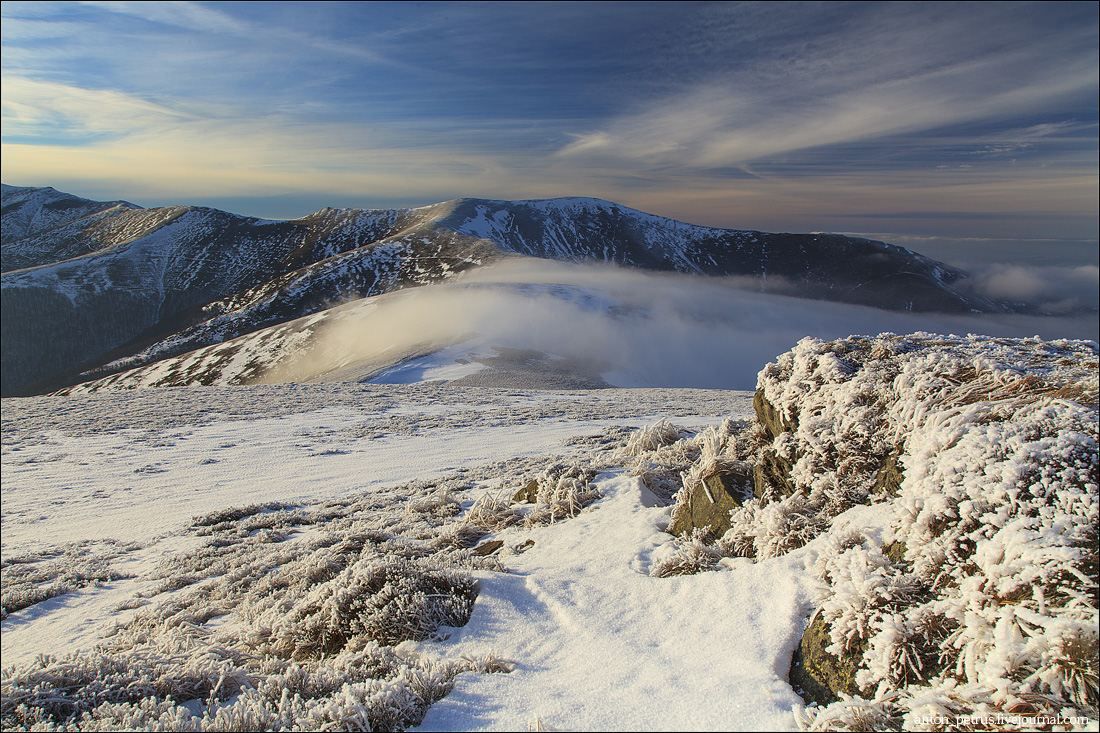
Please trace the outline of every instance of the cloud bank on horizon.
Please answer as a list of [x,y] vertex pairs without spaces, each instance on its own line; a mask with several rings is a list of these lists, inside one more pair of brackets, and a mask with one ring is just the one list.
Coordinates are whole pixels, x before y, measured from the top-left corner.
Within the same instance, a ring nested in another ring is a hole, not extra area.
[[888,231],[911,235],[1096,240],[1098,191],[1098,16],[1096,3],[852,4],[431,4],[5,2],[2,7],[2,178],[16,185],[51,185],[98,198],[136,198],[139,204],[204,203],[264,216],[298,216],[322,205],[418,204],[462,196],[505,198],[590,195],[699,223],[776,230]]

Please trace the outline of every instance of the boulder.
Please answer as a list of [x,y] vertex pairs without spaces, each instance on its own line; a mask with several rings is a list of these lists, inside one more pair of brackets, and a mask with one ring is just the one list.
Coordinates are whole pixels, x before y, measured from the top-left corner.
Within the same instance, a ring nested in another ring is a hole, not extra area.
[[763,389],[757,389],[754,395],[753,402],[754,410],[758,421],[763,427],[769,438],[773,440],[783,433],[792,430],[797,424],[797,419],[788,420],[765,398]]
[[[762,450],[753,469],[753,494],[757,499],[768,500],[781,499],[794,493],[794,486],[789,478],[793,465],[770,447]],[[773,441],[782,434],[793,429],[797,423],[797,419],[787,420],[781,414],[765,397],[762,389],[758,389],[754,394],[753,403],[757,421],[763,429],[769,441]]]
[[808,702],[815,702],[821,705],[827,705],[839,699],[839,693],[858,696],[861,692],[854,680],[862,660],[863,648],[859,648],[839,658],[828,652],[827,647],[831,644],[828,625],[818,611],[813,616],[792,659],[790,674],[790,684]]
[[793,466],[789,461],[781,457],[771,448],[765,448],[759,454],[758,461],[753,468],[753,494],[757,499],[768,500],[774,500],[781,499],[794,493],[795,488],[790,476]]
[[705,477],[688,492],[685,498],[676,507],[668,531],[675,535],[690,535],[693,529],[706,529],[715,537],[719,537],[730,528],[730,511],[741,505],[743,497],[751,491],[752,481],[752,470],[750,464],[738,461],[725,464]]
[[473,553],[479,556],[488,556],[499,550],[505,543],[501,540],[492,540],[483,543],[474,548]]

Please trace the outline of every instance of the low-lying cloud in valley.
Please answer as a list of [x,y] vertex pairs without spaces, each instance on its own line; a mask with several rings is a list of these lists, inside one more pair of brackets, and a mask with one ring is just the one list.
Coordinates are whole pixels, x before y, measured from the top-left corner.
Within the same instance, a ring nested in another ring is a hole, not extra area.
[[1094,265],[1083,265],[1075,267],[1053,266],[1040,267],[998,263],[983,268],[974,274],[972,281],[974,289],[981,294],[995,299],[1033,304],[1041,313],[1056,314],[1078,312],[1084,310],[1096,310],[1100,301],[1100,268]]
[[[673,386],[751,389],[759,368],[805,336],[833,338],[856,334],[927,332],[1097,339],[1098,321],[1095,313],[1049,317],[1010,315],[962,315],[898,312],[762,292],[759,281],[748,279],[709,279],[604,266],[576,266],[541,260],[516,260],[472,271],[443,284],[412,289],[349,305],[343,317],[330,319],[308,357],[278,371],[277,381],[324,379],[371,373],[408,357],[463,343],[446,354],[482,356],[501,349],[546,353],[553,363],[577,365],[614,386]],[[991,272],[979,287],[1014,295],[1045,298],[1054,293],[1055,281],[1040,271],[1031,281],[1006,268],[999,276]],[[1070,274],[1088,283],[1095,289],[1096,271]]]

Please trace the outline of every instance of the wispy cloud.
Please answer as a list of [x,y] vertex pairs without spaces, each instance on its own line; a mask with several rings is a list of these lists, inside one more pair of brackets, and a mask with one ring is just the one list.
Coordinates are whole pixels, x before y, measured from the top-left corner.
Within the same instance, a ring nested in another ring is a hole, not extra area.
[[[1065,59],[1048,55],[1046,46],[1011,51],[910,75],[887,78],[868,83],[861,72],[847,88],[821,90],[815,74],[792,75],[779,87],[769,78],[754,81],[752,71],[710,82],[672,97],[654,100],[639,110],[613,119],[594,132],[575,135],[557,154],[567,157],[592,156],[644,163],[664,162],[701,168],[747,163],[814,148],[900,135],[911,135],[974,122],[999,123],[1091,93],[1099,83],[1095,58]],[[1073,124],[1065,122],[1035,125],[1012,144],[1032,143]],[[834,48],[827,53],[844,53],[844,48]],[[971,139],[975,143],[984,137],[979,134]]]
[[271,37],[329,53],[354,57],[363,60],[384,63],[392,63],[389,59],[362,45],[345,43],[322,37],[291,28],[267,25],[243,19],[199,3],[178,0],[173,2],[139,2],[92,0],[85,0],[80,4],[106,11],[135,17],[151,22],[202,33],[237,36],[242,38]]
[[280,195],[282,208],[296,191],[348,200],[420,203],[463,195],[510,197],[593,195],[702,223],[777,229],[853,228],[853,219],[885,212],[972,212],[988,217],[968,223],[992,236],[1030,211],[1032,227],[1095,228],[1097,186],[1097,35],[1095,13],[1082,5],[906,4],[653,4],[636,13],[615,5],[340,4],[72,3],[5,3],[3,12],[3,178],[13,183],[54,185],[108,197],[204,200],[215,197]]
[[116,137],[178,122],[189,117],[186,113],[118,91],[92,89],[4,74],[0,81],[4,90],[0,114],[0,120],[6,137],[28,140],[61,138],[76,142],[92,137],[104,135]]
[[250,25],[231,15],[195,2],[176,1],[172,2],[119,2],[85,0],[81,5],[110,12],[133,16],[148,21],[206,33],[227,33],[242,34],[250,31]]

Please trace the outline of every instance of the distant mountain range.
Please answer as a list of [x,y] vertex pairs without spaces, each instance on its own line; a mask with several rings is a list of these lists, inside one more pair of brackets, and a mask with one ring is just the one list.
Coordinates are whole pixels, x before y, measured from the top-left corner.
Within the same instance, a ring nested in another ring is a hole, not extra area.
[[418,208],[378,210],[326,208],[299,219],[275,222],[204,207],[174,206],[146,209],[124,201],[96,202],[47,188],[3,186],[1,251],[2,342],[0,390],[4,396],[40,393],[124,369],[139,367],[321,311],[346,301],[443,280],[459,272],[510,257],[533,257],[575,262],[604,262],[659,271],[758,278],[760,285],[795,294],[889,309],[954,312],[1006,310],[1002,304],[979,298],[956,287],[967,273],[906,249],[873,240],[830,234],[780,234],[696,226],[591,198],[510,201],[460,199]]

